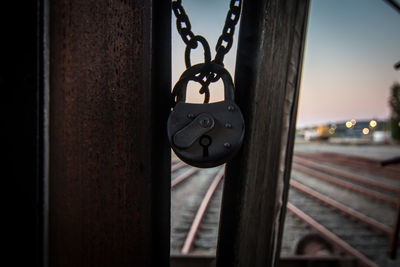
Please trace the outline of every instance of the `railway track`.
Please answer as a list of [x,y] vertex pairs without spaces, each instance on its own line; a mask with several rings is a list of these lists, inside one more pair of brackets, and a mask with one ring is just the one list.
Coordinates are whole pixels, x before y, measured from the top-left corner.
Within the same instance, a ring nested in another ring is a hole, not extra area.
[[[356,171],[363,163],[354,163],[355,159],[349,159],[353,167],[341,166],[342,161],[338,161],[336,154],[330,162],[327,152],[323,159],[319,160],[311,155],[294,154],[290,194],[289,195],[288,210],[282,244],[282,255],[288,255],[294,252],[295,246],[301,236],[310,233],[317,232],[336,247],[336,252],[345,255],[356,258],[362,266],[400,266],[400,260],[390,260],[387,256],[389,251],[397,251],[390,246],[396,226],[394,222],[399,201],[400,185],[400,180],[388,174],[397,168],[393,165],[388,173],[385,168],[381,176],[377,170],[365,174],[366,170]],[[179,254],[215,254],[216,247],[222,186],[223,169],[200,170],[186,166],[182,167],[173,173],[172,186],[172,198],[178,199],[178,195],[190,193],[181,193],[191,187],[199,187],[196,194],[198,199],[188,208],[177,205],[174,207],[185,214],[180,226],[173,222],[171,231],[172,239],[171,243],[172,253]],[[202,198],[208,194],[208,204],[204,204]],[[211,194],[207,191],[209,187],[213,187]],[[192,221],[196,221],[194,227]]]
[[326,152],[308,153],[298,152],[295,154],[299,157],[329,164],[338,165],[342,168],[357,172],[362,174],[366,176],[373,174],[380,177],[387,179],[391,179],[396,181],[400,180],[399,171],[400,173],[400,168],[398,165],[394,165],[382,166],[383,161],[376,160],[363,157],[352,156],[343,154]]
[[[356,257],[365,266],[399,266],[399,260],[394,261],[387,258],[388,252],[396,249],[389,245],[395,229],[396,207],[399,203],[400,184],[398,179],[392,173],[396,166],[392,166],[389,172],[381,166],[374,168],[372,173],[367,171],[378,161],[348,156],[341,158],[337,154],[325,153],[308,154],[296,153],[293,159],[291,186],[289,197],[288,210],[294,213],[305,221],[315,230],[352,256]],[[355,171],[362,166],[362,171]]]
[[172,254],[202,254],[206,253],[211,254],[215,253],[217,242],[219,218],[222,192],[222,181],[224,173],[224,168],[220,167],[199,171],[199,169],[185,166],[179,174],[173,176],[171,183],[172,193],[172,210],[171,233],[171,250]]

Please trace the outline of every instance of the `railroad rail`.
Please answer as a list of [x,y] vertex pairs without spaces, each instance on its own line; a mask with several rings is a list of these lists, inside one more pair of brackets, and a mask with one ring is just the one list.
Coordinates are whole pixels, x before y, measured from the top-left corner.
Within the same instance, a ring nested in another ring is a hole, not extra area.
[[[394,259],[396,252],[398,238],[400,181],[388,176],[387,170],[382,170],[382,177],[376,170],[372,175],[366,176],[361,172],[357,172],[353,169],[341,166],[336,155],[332,156],[334,160],[330,161],[328,152],[321,160],[315,160],[319,157],[309,154],[305,157],[301,154],[296,153],[293,159],[293,170],[290,184],[291,188],[287,207],[290,212],[326,239],[341,251],[357,259],[362,266],[390,266],[398,264],[400,260],[394,261],[388,260],[387,253]],[[224,168],[220,168],[207,179],[203,177],[207,190],[201,190],[202,199],[192,211],[190,215],[190,224],[182,228],[179,245],[179,249],[174,250],[182,255],[197,255],[203,250],[195,245],[195,240],[202,237],[198,230],[208,211],[211,199],[222,195],[222,190],[216,190],[223,178]],[[187,180],[197,180],[196,175],[200,175],[205,171],[176,162],[171,166],[180,166],[172,172],[177,173],[180,169],[186,168],[172,178],[171,185],[173,192],[178,192],[178,185]],[[214,207],[214,216],[217,221],[213,226],[214,244],[202,252],[215,255],[219,209]],[[352,158],[348,156],[350,162],[361,159],[356,157]],[[352,167],[362,165],[353,163]],[[392,165],[391,170],[398,167]]]
[[188,254],[193,244],[194,240],[199,228],[201,222],[212,197],[218,185],[221,181],[224,175],[224,168],[221,168],[219,172],[215,176],[204,197],[199,207],[195,216],[192,224],[189,231],[184,243],[183,247],[181,251],[182,254]]
[[370,267],[377,267],[378,265],[376,264],[347,243],[336,235],[327,229],[319,223],[313,219],[294,205],[288,201],[287,208],[288,210],[293,213],[309,225],[316,231],[327,239],[332,242],[337,246],[356,258],[364,265]]
[[382,166],[383,161],[361,157],[344,154],[335,153],[327,152],[307,153],[301,152],[296,152],[295,156],[320,162],[331,164],[352,170],[362,174],[373,174],[390,179],[397,181],[400,180],[400,175],[399,177],[400,167],[393,165]]
[[[374,231],[378,235],[371,235],[371,241],[364,242],[374,246],[373,250],[363,252],[362,244],[354,244],[354,247],[376,261],[381,263],[390,264],[384,256],[389,255],[391,259],[395,259],[397,247],[399,226],[398,218],[399,212],[400,183],[398,179],[399,174],[395,177],[388,174],[399,166],[390,165],[390,172],[388,172],[388,168],[382,167],[379,160],[367,159],[362,157],[330,153],[317,153],[313,154],[295,153],[293,160],[291,187],[296,188],[290,192],[296,195],[296,200],[300,199],[302,193],[331,208]],[[374,170],[369,175],[365,175],[365,170]],[[324,221],[328,214],[324,214],[324,218],[320,217],[319,221]],[[374,244],[374,239],[379,240],[380,244]],[[353,225],[352,221],[347,221],[346,225]],[[363,165],[363,169],[356,169]],[[320,216],[316,213],[315,219]],[[347,169],[350,165],[353,168]]]
[[385,195],[379,192],[351,183],[333,177],[303,166],[299,165],[295,161],[291,169],[305,173],[311,176],[316,177],[319,179],[344,188],[370,197],[381,201],[393,206],[397,205],[396,199]]
[[[193,251],[206,251],[210,250],[215,251],[216,246],[220,204],[220,198],[222,194],[222,186],[221,182],[224,175],[224,167],[213,168],[215,170],[201,170],[184,164],[181,168],[180,174],[172,175],[171,185],[172,191],[172,199],[176,194],[179,203],[174,206],[174,201],[172,201],[172,209],[181,212],[176,216],[181,218],[175,224],[173,215],[172,221],[173,227],[171,234],[173,240],[171,245],[173,253],[177,253],[181,255],[185,255],[193,253]],[[187,194],[183,198],[179,194],[182,192]],[[182,202],[184,198],[189,199],[188,203]],[[193,188],[199,189],[196,193]],[[209,234],[210,230],[214,232]],[[177,173],[178,169],[173,172]],[[211,218],[212,222],[208,222]]]
[[363,185],[371,186],[371,187],[395,194],[400,194],[400,187],[396,186],[392,184],[382,184],[382,182],[377,182],[359,175],[355,175],[354,173],[350,173],[338,170],[339,169],[315,163],[315,161],[307,159],[302,158],[296,155],[293,160],[294,162],[322,172],[328,173],[348,180]]

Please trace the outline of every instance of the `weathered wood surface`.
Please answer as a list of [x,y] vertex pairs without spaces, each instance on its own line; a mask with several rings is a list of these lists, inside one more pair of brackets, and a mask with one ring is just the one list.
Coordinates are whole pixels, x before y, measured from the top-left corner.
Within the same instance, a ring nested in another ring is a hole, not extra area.
[[170,1],[112,1],[96,0],[84,1],[72,0],[56,1],[50,0],[50,195],[49,248],[50,266],[169,266],[170,190],[170,152],[166,136],[166,122],[169,110],[167,98],[170,90]]
[[227,164],[221,215],[220,230],[217,253],[217,266],[274,266],[278,263],[280,246],[288,191],[295,125],[304,40],[309,4],[309,0],[258,0],[244,2],[240,30],[235,77],[236,91],[235,98],[243,113],[246,123],[246,132],[242,149],[234,159]]
[[392,259],[396,259],[397,257],[397,250],[399,242],[400,222],[400,196],[398,196],[397,210],[396,213],[393,224],[393,230],[391,235],[390,240],[388,251],[388,256]]

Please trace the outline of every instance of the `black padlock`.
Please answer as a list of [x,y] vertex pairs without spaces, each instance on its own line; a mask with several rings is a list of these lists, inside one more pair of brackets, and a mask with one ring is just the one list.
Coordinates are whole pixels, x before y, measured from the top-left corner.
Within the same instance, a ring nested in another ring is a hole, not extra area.
[[[244,120],[241,111],[234,101],[234,87],[232,79],[227,70],[220,65],[215,63],[205,63],[196,65],[189,68],[184,72],[175,86],[172,93],[174,100],[173,109],[169,116],[167,125],[169,142],[176,155],[183,161],[193,166],[204,168],[214,167],[222,164],[229,160],[239,149],[242,143],[244,135]],[[186,103],[186,97],[187,85],[189,81],[199,81],[199,77],[205,73],[210,73],[216,77],[220,77],[224,85],[224,101],[212,103],[194,104],[196,103]]]

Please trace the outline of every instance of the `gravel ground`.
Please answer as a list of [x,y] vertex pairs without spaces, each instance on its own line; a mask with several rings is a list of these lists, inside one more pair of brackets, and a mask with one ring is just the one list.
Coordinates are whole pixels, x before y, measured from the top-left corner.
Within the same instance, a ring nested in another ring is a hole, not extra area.
[[342,215],[334,210],[323,205],[298,190],[291,188],[289,196],[289,201],[299,208],[319,223],[323,225],[350,245],[372,260],[380,266],[385,267],[389,267],[400,266],[400,258],[395,261],[390,260],[386,257],[389,241],[386,236],[377,234],[366,227],[356,222],[349,218]]
[[[344,167],[340,166],[340,172],[346,173],[347,174],[352,175],[356,173],[359,176],[367,180],[375,182],[378,182],[384,185],[398,187],[400,187],[400,179],[396,180],[384,177],[371,173],[360,168],[360,169],[356,171],[354,170],[358,168],[350,169],[348,169]],[[338,165],[336,165],[324,162],[325,163],[321,163],[313,161],[313,164],[315,164],[319,166],[328,167],[329,169],[336,170],[338,169]],[[345,180],[349,182],[351,181],[347,180]]]
[[297,245],[299,241],[303,236],[313,233],[312,229],[290,212],[288,210],[286,213],[284,229],[282,240],[281,251],[281,256],[289,256],[294,255]]
[[205,254],[203,253],[211,254],[215,254],[217,246],[218,232],[222,197],[223,179],[218,186],[212,198],[206,211],[206,213],[200,226],[198,234],[194,242],[193,254]]
[[[172,189],[171,196],[171,254],[179,254],[185,240],[187,232],[188,232],[191,224],[203,197],[219,168],[212,168],[210,169],[205,169],[198,172]],[[185,170],[180,170],[179,174],[173,175],[172,180],[178,175],[184,172],[191,167],[185,167]]]
[[367,196],[364,196],[354,192],[329,183],[296,171],[292,171],[292,179],[293,179],[311,188],[320,193],[356,210],[381,222],[389,226],[393,225],[393,220],[395,212],[394,208],[387,205],[377,200],[371,198]]

